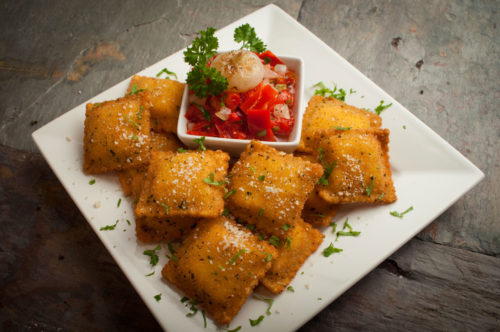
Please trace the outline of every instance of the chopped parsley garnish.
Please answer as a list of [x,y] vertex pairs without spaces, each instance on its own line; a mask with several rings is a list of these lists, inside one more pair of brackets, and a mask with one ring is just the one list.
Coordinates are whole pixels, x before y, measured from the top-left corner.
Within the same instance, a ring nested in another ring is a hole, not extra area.
[[279,247],[281,243],[280,237],[279,239],[277,236],[273,235],[269,238],[268,242],[274,246],[277,247]]
[[346,127],[336,126],[334,127],[337,131],[338,130],[346,131],[351,129],[353,127]]
[[406,125],[403,125],[402,128],[406,130]]
[[126,118],[128,122],[138,129],[139,129],[140,131],[141,127],[127,115],[125,115]]
[[136,197],[135,201],[134,199],[134,204],[138,204],[138,203],[140,199],[140,197]]
[[131,223],[127,218],[126,220],[127,224],[130,225],[131,225]]
[[351,230],[352,232],[352,228],[348,222],[348,217],[347,217],[344,223],[342,230],[346,230],[344,229],[348,228],[350,232]]
[[145,89],[138,89],[138,87],[136,83],[135,82],[132,86],[131,90],[128,95],[133,95],[138,93],[141,92],[145,91]]
[[148,276],[146,277],[154,275],[155,271],[152,271],[152,272],[144,276]]
[[218,71],[214,68],[207,66],[208,61],[216,54],[219,45],[217,37],[213,36],[216,30],[212,27],[208,27],[205,31],[199,31],[199,35],[184,52],[184,60],[194,68],[188,73],[186,82],[197,97],[203,98],[209,95],[219,95],[227,88],[228,82],[226,78]]
[[206,148],[203,143],[205,139],[205,136],[202,136],[202,137],[194,139],[194,143],[195,141],[198,145],[198,151],[206,151]]
[[332,226],[332,233],[335,233],[337,225],[334,221],[331,221],[329,225]]
[[353,94],[357,92],[351,88],[350,87],[349,94]]
[[119,221],[120,220],[116,220],[116,223],[113,225],[108,225],[100,228],[100,231],[114,230],[117,225]]
[[202,310],[202,314],[204,323],[204,328],[208,327],[207,326],[207,322],[205,312],[206,311]]
[[249,224],[245,225],[245,226],[248,230],[253,231],[255,230],[255,225]]
[[190,317],[195,315],[199,309],[196,307],[197,303],[196,299],[194,299],[185,304],[186,308],[189,304],[190,305],[189,309],[191,312],[187,314],[186,313],[186,317]]
[[271,58],[266,56],[266,58],[265,56],[263,60],[265,65],[266,64],[267,64],[271,62]]
[[179,302],[183,303],[189,300],[189,298],[185,296],[179,300],[181,301]]
[[91,179],[89,182],[90,185],[92,185],[96,183],[96,180],[95,179]]
[[226,208],[225,207],[222,213],[222,216],[229,216],[229,214],[230,214],[228,209]]
[[179,147],[177,151],[180,153],[184,153],[188,151],[187,150],[181,147],[180,148]]
[[390,215],[400,218],[401,220],[405,214],[413,210],[413,206],[410,206],[408,209],[403,212],[399,213],[396,211],[392,211],[391,210]]
[[346,101],[345,100],[346,93],[345,90],[341,88],[337,90],[337,85],[336,87],[335,85],[333,89],[328,89],[323,82],[318,82],[317,84],[313,85],[313,87],[317,87],[319,89],[316,89],[314,94],[316,95],[320,95],[324,97],[332,97],[342,101]]
[[256,135],[258,137],[262,137],[266,136],[267,130],[261,130],[263,131],[259,131]]
[[381,200],[385,195],[385,193],[381,193],[377,198],[377,200]]
[[134,135],[133,135],[129,138],[132,140],[137,140],[138,138],[138,136]]
[[320,162],[322,162],[325,152],[322,147],[319,147],[318,150],[319,151],[318,160]]
[[211,121],[211,115],[203,106],[199,105],[200,104],[193,103],[201,112],[203,116],[206,120]]
[[244,249],[240,249],[242,250],[239,250],[237,254],[231,258],[230,263],[230,265],[234,265],[235,263],[238,258],[239,257],[245,252],[247,251]]
[[375,108],[375,111],[379,116],[382,112],[383,111],[393,105],[391,104],[393,103],[391,103],[387,105],[383,105],[385,101],[381,100],[379,105]]
[[373,175],[371,178],[372,180],[369,186],[365,188],[367,196],[370,196],[372,193],[374,186],[375,177]]
[[272,254],[265,252],[261,252],[266,255],[266,257],[265,261],[268,262],[272,260]]
[[140,109],[138,113],[137,118],[140,120],[142,120],[142,113],[144,109],[144,106],[141,105]]
[[343,251],[343,249],[337,248],[335,248],[332,241],[328,247],[324,249],[322,253],[324,257],[329,257],[331,254],[341,252]]
[[266,51],[266,46],[261,39],[258,38],[255,32],[255,29],[247,23],[238,27],[234,31],[234,40],[237,42],[243,42],[242,49],[244,48],[254,52],[261,53]]
[[257,319],[253,320],[254,319],[249,319],[250,323],[251,326],[255,326],[259,324],[264,318],[265,317],[264,315],[260,315]]
[[222,186],[224,183],[224,181],[217,181],[217,183],[214,179],[214,173],[211,172],[209,175],[209,178],[203,178],[203,181],[208,184],[218,186]]
[[119,198],[117,203],[117,207],[120,207],[122,200],[123,199]]
[[169,214],[169,207],[164,203],[160,203],[161,206],[164,207],[165,210],[167,215]]
[[99,103],[95,103],[91,109],[92,110],[96,108],[101,104]]
[[337,231],[337,236],[356,236],[360,235],[361,232],[357,231],[351,231],[347,232],[343,231],[339,231],[338,233]]
[[287,289],[287,291],[294,292],[295,291],[293,287],[292,286],[288,286]]
[[161,71],[156,74],[156,77],[160,77],[164,72],[167,76],[167,79],[169,75],[173,76],[177,79],[178,79],[177,75],[173,72],[168,70],[167,68],[163,68]]
[[153,267],[154,266],[158,263],[159,259],[157,253],[161,248],[161,246],[159,244],[156,248],[147,250],[144,251],[143,254],[150,257],[150,263]]
[[286,231],[288,231],[290,229],[290,225],[288,224],[286,224],[281,227]]
[[226,331],[228,332],[237,332],[243,327],[241,325],[233,329],[229,330]]
[[162,294],[161,293],[156,295],[155,294],[154,298],[158,303],[161,299]]
[[290,237],[286,237],[285,244],[288,249],[292,248],[291,247],[291,239]]
[[264,181],[265,177],[265,175],[260,175],[258,178],[259,181]]
[[234,189],[232,190],[227,192],[223,197],[225,199],[229,198],[232,195],[236,194],[236,189]]
[[274,299],[272,298],[266,298],[256,295],[254,295],[254,298],[259,300],[264,301],[268,303],[268,307],[266,311],[267,316],[268,315],[272,315],[271,314],[270,308],[271,309],[274,302]]
[[318,180],[318,183],[326,186],[327,184],[328,186],[328,179],[329,177],[336,165],[336,161],[335,161],[330,164],[326,163],[326,167],[324,169],[324,173],[322,177]]
[[252,173],[255,173],[255,171],[253,167],[252,166],[248,166],[246,167],[252,171]]
[[265,208],[261,208],[259,211],[258,215],[260,218],[263,214],[265,210],[263,209]]
[[170,242],[167,242],[167,246],[170,253],[170,255],[166,255],[167,258],[171,259],[176,262],[178,261],[178,259],[175,255],[175,250]]

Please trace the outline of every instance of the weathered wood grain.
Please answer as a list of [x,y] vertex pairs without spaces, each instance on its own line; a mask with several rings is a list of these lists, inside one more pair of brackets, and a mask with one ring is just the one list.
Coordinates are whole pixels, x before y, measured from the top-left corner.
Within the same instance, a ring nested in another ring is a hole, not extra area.
[[414,239],[383,263],[311,321],[302,328],[303,331],[387,330],[392,331],[491,331],[498,330],[500,323],[500,259],[494,257]]
[[0,331],[72,331],[149,330],[160,330],[159,326],[130,284],[98,239],[40,155],[36,153],[22,152],[1,146],[0,147]]

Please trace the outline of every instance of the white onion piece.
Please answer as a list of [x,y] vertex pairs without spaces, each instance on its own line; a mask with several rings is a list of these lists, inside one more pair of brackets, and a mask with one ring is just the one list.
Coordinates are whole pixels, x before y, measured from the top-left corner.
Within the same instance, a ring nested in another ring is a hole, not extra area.
[[287,70],[287,66],[283,64],[277,64],[274,69],[277,73],[283,75],[285,74]]
[[187,125],[187,130],[192,130],[194,126],[194,123],[190,122],[188,122]]
[[218,55],[211,64],[211,66],[217,69],[228,81],[228,87],[227,91],[238,92],[245,92],[257,86],[262,80],[264,76],[264,67],[259,57],[252,52],[245,50],[236,50],[224,53]]
[[279,118],[290,119],[290,112],[288,106],[285,104],[276,104],[274,108],[274,116],[275,118]]
[[221,120],[226,121],[231,113],[231,109],[230,109],[226,107],[222,107],[219,111],[214,114],[221,119]]

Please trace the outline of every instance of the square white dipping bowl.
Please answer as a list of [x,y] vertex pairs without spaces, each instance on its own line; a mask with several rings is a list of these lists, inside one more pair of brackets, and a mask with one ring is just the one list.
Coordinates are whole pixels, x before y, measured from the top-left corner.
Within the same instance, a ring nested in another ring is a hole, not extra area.
[[[295,118],[294,126],[287,140],[279,140],[274,142],[262,141],[262,142],[279,150],[286,152],[293,152],[298,145],[300,140],[302,127],[304,91],[304,66],[302,58],[294,56],[277,55],[289,69],[293,70],[297,75],[295,101],[292,111]],[[240,139],[213,137],[205,136],[204,144],[207,148],[215,150],[219,149],[236,156],[240,154],[251,140],[247,139]],[[188,96],[188,86],[186,85],[183,96],[177,127],[177,134],[180,140],[188,147],[195,149],[199,145],[193,140],[201,136],[187,134],[187,120],[185,117],[186,111],[189,105]]]

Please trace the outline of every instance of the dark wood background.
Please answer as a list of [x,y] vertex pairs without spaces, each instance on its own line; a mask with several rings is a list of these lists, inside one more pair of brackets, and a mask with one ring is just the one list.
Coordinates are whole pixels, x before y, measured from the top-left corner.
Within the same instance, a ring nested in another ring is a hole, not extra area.
[[[219,28],[265,5],[269,1],[153,1],[21,1],[5,0],[0,5],[0,330],[13,331],[160,330],[159,326],[79,212],[31,141],[31,133],[56,117],[145,67],[188,45],[197,31],[208,26]],[[460,151],[485,173],[485,179],[438,218],[427,228],[304,326],[302,331],[353,330],[422,330],[473,331],[500,330],[500,174],[499,170],[500,102],[500,66],[499,1],[348,1],[293,0],[275,2],[339,53]]]

